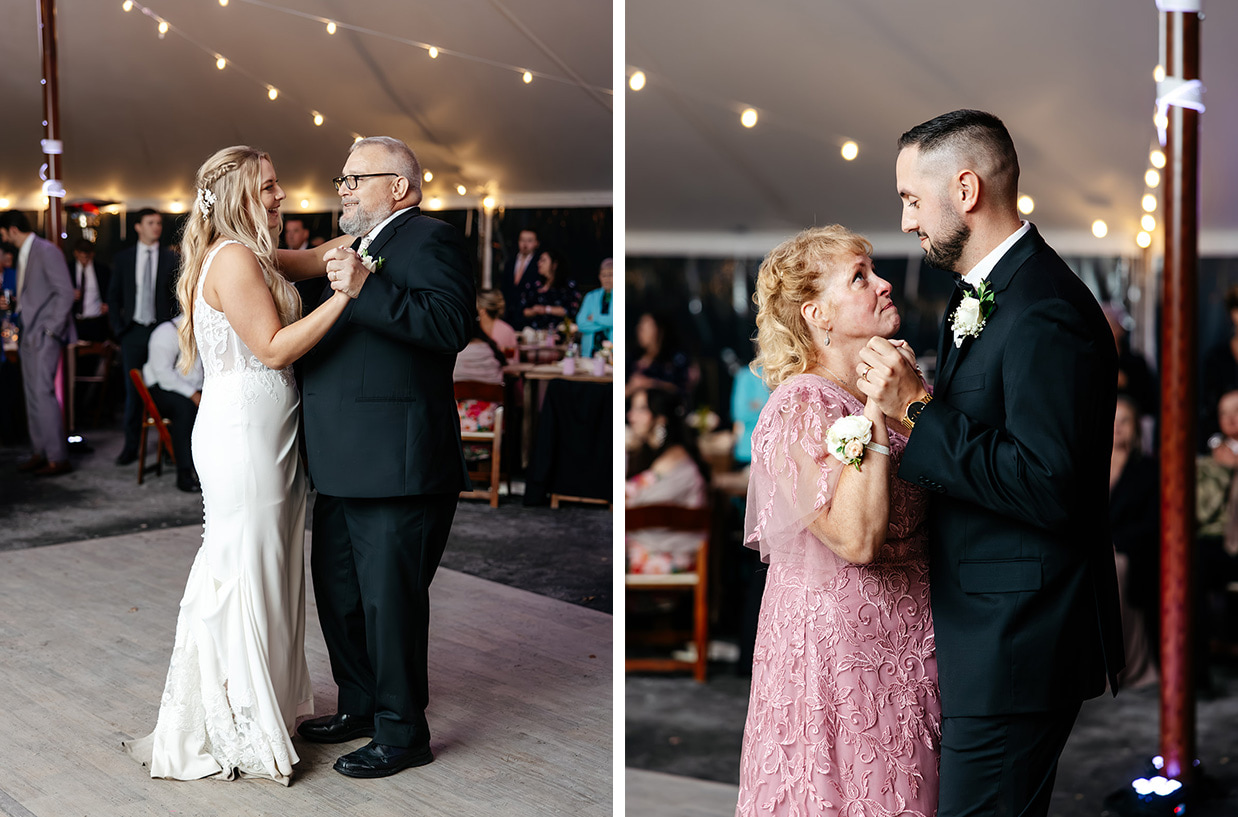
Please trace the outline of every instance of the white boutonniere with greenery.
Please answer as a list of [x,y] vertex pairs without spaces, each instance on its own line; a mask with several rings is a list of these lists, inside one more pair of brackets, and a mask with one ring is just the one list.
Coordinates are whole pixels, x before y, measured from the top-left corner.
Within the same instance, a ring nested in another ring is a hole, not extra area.
[[385,261],[383,257],[371,257],[365,249],[360,254],[360,259],[362,263],[370,273],[378,273],[381,269]]
[[977,338],[984,327],[988,318],[996,308],[995,297],[989,282],[985,279],[974,293],[964,297],[953,314],[951,326],[956,348],[960,348],[967,337]]

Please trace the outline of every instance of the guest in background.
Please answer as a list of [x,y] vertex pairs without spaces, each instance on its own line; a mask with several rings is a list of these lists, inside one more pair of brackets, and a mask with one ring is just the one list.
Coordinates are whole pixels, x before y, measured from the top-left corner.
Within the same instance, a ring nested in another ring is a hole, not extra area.
[[55,390],[56,374],[65,345],[76,341],[76,328],[72,320],[73,284],[63,253],[56,245],[35,235],[26,216],[18,211],[11,210],[0,215],[0,240],[18,247],[15,307],[7,296],[0,296],[0,311],[13,308],[20,321],[19,349],[25,394],[25,402],[32,455],[18,466],[18,470],[41,476],[55,476],[72,472],[62,414]]
[[672,324],[666,317],[647,311],[639,319],[636,325],[636,345],[640,353],[639,357],[629,363],[625,393],[629,398],[638,390],[658,389],[677,395],[681,401],[686,399],[692,368],[688,357],[678,348]]
[[204,371],[201,356],[196,356],[188,373],[182,373],[178,329],[185,316],[181,314],[172,320],[158,324],[151,334],[148,358],[142,370],[143,379],[160,414],[171,423],[169,427],[177,470],[177,488],[186,492],[200,492],[201,488],[193,462],[191,448],[191,436],[201,399]]
[[1122,686],[1136,688],[1156,682],[1155,647],[1157,640],[1159,565],[1159,479],[1157,461],[1143,455],[1140,437],[1140,414],[1137,404],[1129,395],[1119,393],[1116,404],[1110,482],[1110,526],[1116,553],[1116,563],[1127,666],[1118,677]]
[[1130,395],[1143,414],[1154,418],[1158,416],[1159,398],[1158,384],[1146,359],[1131,348],[1129,332],[1134,323],[1122,304],[1109,302],[1101,305],[1114,337],[1118,353],[1117,391]]
[[733,459],[739,466],[748,466],[752,460],[751,436],[761,411],[770,395],[770,391],[760,376],[753,372],[750,366],[741,366],[736,372],[732,383],[731,402],[731,412],[735,439],[733,451]]
[[527,291],[536,290],[540,283],[537,273],[539,268],[538,264],[541,252],[538,232],[532,228],[523,228],[518,232],[517,251],[505,266],[499,285],[507,306],[506,321],[516,329],[523,328],[526,324],[523,312],[523,299]]
[[1199,392],[1199,411],[1198,428],[1201,452],[1207,452],[1210,447],[1208,443],[1220,430],[1216,410],[1224,393],[1238,386],[1238,285],[1227,290],[1224,300],[1225,309],[1232,325],[1231,336],[1208,350],[1205,354]]
[[[116,256],[107,295],[108,315],[114,334],[120,344],[122,366],[125,373],[133,369],[141,370],[147,359],[150,335],[157,324],[171,319],[175,311],[174,283],[179,262],[177,255],[169,249],[161,248],[160,241],[163,229],[163,216],[154,210],[148,208],[138,211],[134,230],[138,238],[137,244],[123,250]],[[115,461],[119,467],[136,461],[141,418],[141,403],[127,374],[125,378],[124,445]]]
[[[627,415],[630,452],[625,490],[626,507],[646,505],[678,505],[691,508],[700,508],[706,505],[708,470],[698,450],[692,431],[681,418],[682,408],[674,396],[661,390],[636,390],[630,397]],[[642,530],[626,535],[627,573],[675,573],[693,570],[700,538],[693,534]]]
[[518,345],[518,337],[515,329],[502,318],[506,307],[504,295],[499,290],[488,289],[479,291],[477,300],[478,320],[482,329],[505,353],[510,350],[514,353]]
[[584,296],[577,314],[577,324],[582,336],[580,352],[582,357],[591,357],[595,351],[601,348],[603,341],[613,341],[614,310],[612,301],[613,279],[613,259],[607,258],[602,261],[599,271],[600,288],[591,291]]
[[98,342],[106,340],[111,336],[107,316],[108,307],[104,300],[110,280],[110,272],[108,266],[96,260],[94,243],[81,238],[74,244],[74,315],[79,339]]
[[453,372],[453,382],[472,381],[499,384],[503,383],[503,367],[506,363],[506,359],[498,344],[484,330],[479,320],[473,323],[473,333],[467,345],[457,355]]
[[544,249],[538,260],[539,285],[534,289],[521,288],[520,295],[525,325],[538,329],[553,329],[565,319],[575,316],[580,304],[580,294],[576,282],[568,276],[561,254],[556,250]]
[[[311,247],[309,230],[303,218],[296,215],[285,216],[284,223],[284,241],[286,249],[295,250],[305,250]],[[303,315],[312,312],[322,299],[322,294],[327,285],[326,277],[317,277],[294,282],[301,297]]]
[[16,292],[16,260],[18,253],[18,248],[7,242],[2,242],[0,246],[0,277],[1,289]]
[[1197,631],[1202,637],[1196,646],[1198,679],[1203,687],[1211,684],[1206,671],[1209,637],[1220,637],[1226,618],[1227,586],[1238,579],[1238,479],[1233,478],[1238,468],[1238,387],[1233,387],[1221,394],[1216,411],[1220,432],[1210,440],[1211,453],[1197,459],[1197,482],[1196,489],[1198,574],[1201,586],[1196,590],[1201,603],[1197,611]]

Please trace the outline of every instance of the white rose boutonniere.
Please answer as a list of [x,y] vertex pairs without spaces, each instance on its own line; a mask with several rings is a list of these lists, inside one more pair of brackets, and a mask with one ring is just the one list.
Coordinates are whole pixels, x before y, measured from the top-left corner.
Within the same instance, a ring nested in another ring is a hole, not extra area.
[[984,280],[973,295],[968,295],[963,298],[952,317],[951,327],[956,348],[960,348],[967,337],[978,337],[996,306],[995,297],[988,281]]
[[362,263],[370,273],[379,273],[385,260],[383,257],[372,257],[365,251],[360,252],[360,259]]
[[833,423],[826,435],[827,447],[831,455],[846,465],[853,465],[859,470],[866,445],[872,441],[872,422],[862,415],[844,416]]

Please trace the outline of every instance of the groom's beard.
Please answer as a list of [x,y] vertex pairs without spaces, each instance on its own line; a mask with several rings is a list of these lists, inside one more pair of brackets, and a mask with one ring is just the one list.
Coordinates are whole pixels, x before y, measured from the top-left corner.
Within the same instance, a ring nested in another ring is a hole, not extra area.
[[339,220],[340,229],[349,235],[358,236],[363,236],[388,217],[394,211],[390,210],[383,212],[367,209],[359,202],[356,206],[342,214]]
[[956,269],[957,265],[970,238],[970,227],[955,215],[951,214],[951,221],[943,226],[943,235],[937,238],[929,237],[930,245],[926,252],[925,259],[929,265],[942,270],[962,274],[967,271]]

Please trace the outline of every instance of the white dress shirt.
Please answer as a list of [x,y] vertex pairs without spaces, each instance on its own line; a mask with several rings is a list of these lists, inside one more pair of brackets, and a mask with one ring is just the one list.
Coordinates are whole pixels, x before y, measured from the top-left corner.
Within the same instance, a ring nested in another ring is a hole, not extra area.
[[202,390],[204,379],[204,371],[201,356],[197,357],[193,366],[188,374],[182,374],[178,367],[180,354],[179,341],[177,329],[185,316],[179,315],[172,320],[160,323],[152,332],[149,342],[149,358],[142,371],[143,379],[147,386],[157,386],[165,391],[177,393],[191,399],[193,394]]
[[1013,246],[1019,240],[1030,230],[1031,226],[1027,220],[1021,220],[1022,226],[975,265],[962,279],[975,288],[988,277],[996,265]]
[[23,242],[18,254],[17,263],[17,292],[16,290],[17,304],[14,313],[20,313],[22,304],[22,296],[24,289],[26,270],[34,238],[34,233],[30,233]]
[[76,265],[76,288],[81,291],[81,314],[77,317],[86,318],[99,317],[102,313],[102,300],[93,261],[83,266],[79,261]]

